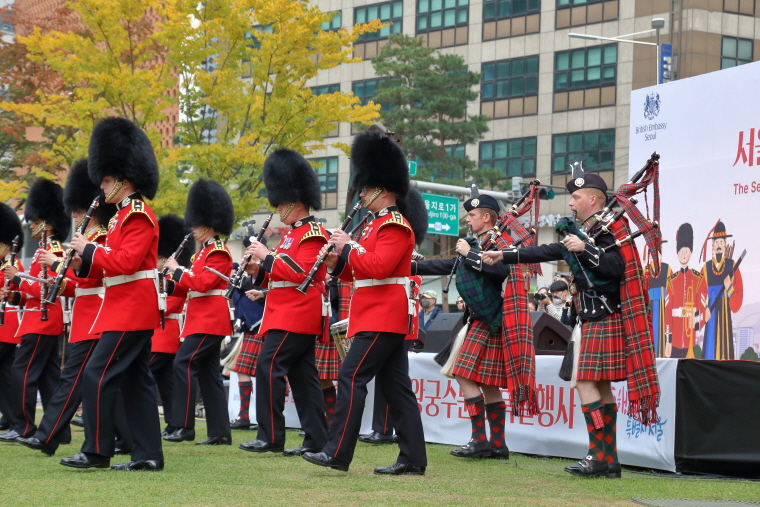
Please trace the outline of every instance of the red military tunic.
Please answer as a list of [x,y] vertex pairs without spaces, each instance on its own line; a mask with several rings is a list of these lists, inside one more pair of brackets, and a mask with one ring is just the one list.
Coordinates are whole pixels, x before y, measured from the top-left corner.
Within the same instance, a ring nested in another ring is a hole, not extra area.
[[[23,308],[22,306],[17,306],[10,304],[13,299],[13,294],[9,292],[4,317],[4,325],[0,327],[0,343],[7,343],[20,344],[21,341],[20,336],[15,336],[19,326],[19,313],[12,310]],[[0,271],[4,271],[10,261],[10,254],[0,264]],[[17,257],[14,266],[21,272],[25,271],[23,266]]]
[[[20,337],[26,334],[59,335],[63,332],[63,315],[61,303],[54,304],[47,304],[48,321],[42,321],[42,311],[23,312],[19,327],[15,336]],[[41,291],[38,283],[21,279],[18,288],[22,293],[22,298],[26,299],[25,310],[39,310],[40,306]],[[52,238],[48,238],[46,250],[60,257],[65,253],[60,242]],[[39,255],[35,253],[28,273],[35,277],[42,278],[44,274],[39,261]],[[47,273],[48,278],[52,280],[57,274],[48,268]]]
[[[101,333],[89,333],[102,305],[102,278],[79,278],[74,274],[74,270],[70,269],[66,276],[59,296],[66,297],[75,297],[72,312],[71,326],[69,337],[69,343],[100,338]],[[101,245],[105,244],[107,232],[106,228],[100,224],[85,233],[87,240]],[[95,294],[89,293],[99,289],[101,287],[101,294]],[[88,294],[81,294],[82,290]]]
[[409,312],[408,279],[406,286],[399,284],[378,285],[366,287],[359,287],[356,282],[371,279],[380,280],[384,279],[409,277],[411,270],[411,257],[414,246],[414,235],[410,226],[404,217],[397,211],[397,207],[391,206],[378,212],[377,217],[365,227],[358,242],[349,241],[340,254],[341,263],[337,266],[333,274],[344,280],[354,280],[354,291],[351,299],[348,336],[353,336],[361,331],[388,332],[406,335],[411,331],[411,323],[414,319]]
[[185,301],[185,297],[173,296],[167,297],[167,306],[165,314],[165,328],[157,327],[152,338],[152,343],[151,352],[166,353],[176,354],[180,347],[180,320],[178,319],[182,314]]
[[[263,334],[272,329],[278,329],[303,334],[322,335],[324,321],[322,292],[314,285],[325,280],[325,265],[321,266],[305,295],[297,291],[297,286],[303,282],[316,260],[319,252],[328,239],[326,231],[311,215],[292,223],[290,231],[284,235],[275,250],[266,257],[254,284],[263,287],[268,285],[270,289],[267,295],[262,322],[259,333]],[[283,261],[278,258],[278,254],[286,254],[304,269],[306,273],[296,273]],[[280,288],[276,285],[283,283],[294,285]]]
[[[157,261],[158,233],[157,220],[152,210],[139,197],[139,193],[134,193],[117,204],[118,211],[109,222],[105,246],[94,243],[88,243],[81,255],[83,262],[79,273],[80,277],[104,277],[105,295],[99,312],[90,333],[99,333],[110,331],[137,331],[154,329],[160,325],[160,315],[158,307],[158,295],[155,277],[151,278],[146,272],[156,271]],[[148,277],[115,285],[109,285],[108,277],[116,277],[120,275],[130,276],[145,272]]]
[[696,344],[694,323],[696,319],[692,320],[688,317],[696,317],[695,313],[704,314],[704,306],[699,296],[699,286],[701,279],[700,273],[693,269],[684,268],[671,275],[668,285],[668,295],[666,309],[666,314],[671,317],[670,331],[672,335],[672,347],[681,349],[691,348]]
[[[204,243],[203,248],[193,257],[191,269],[179,268],[171,275],[175,283],[172,295],[179,296],[187,295],[188,300],[185,312],[185,322],[180,335],[185,337],[195,334],[205,334],[226,336],[232,334],[232,328],[230,316],[229,303],[221,294],[227,287],[227,282],[222,279],[212,272],[203,268],[208,266],[224,274],[230,273],[232,269],[232,257],[230,251],[222,241],[215,237]],[[221,291],[218,295],[201,296],[196,293],[206,293],[210,291]]]

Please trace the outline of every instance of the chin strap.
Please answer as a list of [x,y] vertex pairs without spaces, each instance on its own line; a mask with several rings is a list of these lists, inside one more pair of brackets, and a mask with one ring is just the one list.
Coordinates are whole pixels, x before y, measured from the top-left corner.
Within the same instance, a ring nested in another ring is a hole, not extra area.
[[46,221],[41,221],[41,222],[37,228],[32,231],[32,236],[35,237],[41,233],[46,226]]
[[209,230],[210,229],[206,226],[204,226],[198,233],[196,237],[196,238],[198,242],[203,242],[203,238]]
[[284,214],[280,218],[281,221],[285,220],[290,215],[294,208],[296,204],[297,203],[290,203],[286,209]]
[[368,208],[384,190],[383,188],[376,188],[375,190],[366,201],[365,200],[363,207]]
[[112,190],[105,198],[105,202],[107,203],[111,202],[111,199],[119,192],[123,185],[123,181],[119,180],[117,180],[114,185],[113,189]]

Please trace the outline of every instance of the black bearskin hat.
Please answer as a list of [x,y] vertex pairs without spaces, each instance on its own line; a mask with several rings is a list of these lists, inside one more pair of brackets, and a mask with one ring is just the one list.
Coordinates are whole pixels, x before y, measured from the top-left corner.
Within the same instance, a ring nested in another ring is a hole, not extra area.
[[25,205],[25,209],[24,216],[26,221],[30,223],[38,219],[43,220],[54,228],[55,234],[61,242],[68,237],[71,226],[71,220],[64,210],[63,201],[63,190],[61,186],[51,180],[40,177],[35,180],[30,187]]
[[[172,214],[162,215],[158,220],[159,232],[158,254],[160,257],[169,258],[177,249],[182,242],[185,236],[192,233],[191,229],[185,224],[184,220],[177,216]],[[195,251],[195,242],[191,237],[187,242],[180,256],[176,259],[179,264],[186,267],[190,265],[190,260]]]
[[354,173],[351,187],[358,190],[364,187],[378,187],[397,194],[399,198],[405,197],[409,191],[410,185],[410,180],[408,164],[405,156],[400,146],[395,141],[385,134],[376,130],[372,130],[359,134],[354,140],[351,151],[351,161],[353,165]]
[[154,151],[150,141],[145,132],[130,120],[119,117],[109,117],[98,122],[95,126],[92,133],[89,146],[89,175],[93,182],[99,186],[104,177],[110,176],[119,180],[126,179],[146,198],[151,199],[155,197],[158,188],[159,178],[158,166]]
[[20,252],[24,243],[24,234],[21,223],[20,218],[12,208],[4,203],[0,203],[0,242],[10,247],[14,238],[18,236],[18,251]]
[[291,203],[300,202],[311,210],[321,210],[321,188],[316,173],[309,163],[302,155],[291,149],[285,148],[279,148],[267,157],[264,166],[263,179],[267,192],[267,197],[271,205],[275,207],[284,202]]
[[411,189],[405,198],[397,200],[397,204],[401,213],[411,226],[415,236],[415,243],[419,245],[423,242],[428,228],[428,217],[427,210],[421,195],[416,189]]
[[97,185],[93,184],[88,172],[88,162],[85,157],[76,162],[70,169],[63,195],[63,202],[66,213],[70,215],[77,210],[88,210],[96,196],[100,197],[99,202],[94,214],[99,223],[106,226],[117,210],[115,204],[105,203],[105,199],[102,191]]
[[676,235],[676,249],[678,253],[684,246],[693,252],[693,229],[690,223],[683,223],[679,228]]
[[223,186],[214,180],[201,178],[194,183],[189,190],[185,213],[185,223],[191,227],[203,226],[211,228],[222,235],[229,236],[232,231],[234,223],[234,212],[231,198]]

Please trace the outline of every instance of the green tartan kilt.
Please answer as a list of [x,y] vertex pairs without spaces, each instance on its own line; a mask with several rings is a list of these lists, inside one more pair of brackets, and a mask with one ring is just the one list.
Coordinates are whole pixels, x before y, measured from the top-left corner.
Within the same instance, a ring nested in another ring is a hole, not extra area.
[[476,319],[470,328],[466,336],[459,355],[453,368],[452,374],[481,384],[497,386],[503,388],[508,388],[507,373],[507,364],[505,358],[505,343],[501,327],[492,329]]
[[621,381],[626,379],[625,331],[621,313],[617,311],[611,315],[596,321],[587,321],[583,323],[581,346],[577,380],[598,380]]

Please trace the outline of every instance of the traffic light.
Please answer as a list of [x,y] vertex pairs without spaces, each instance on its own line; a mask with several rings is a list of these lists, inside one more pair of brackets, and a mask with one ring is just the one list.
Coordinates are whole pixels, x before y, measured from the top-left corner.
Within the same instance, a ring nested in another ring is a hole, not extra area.
[[554,190],[541,188],[539,191],[539,198],[543,200],[550,200],[554,198],[555,194]]

